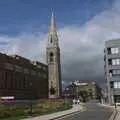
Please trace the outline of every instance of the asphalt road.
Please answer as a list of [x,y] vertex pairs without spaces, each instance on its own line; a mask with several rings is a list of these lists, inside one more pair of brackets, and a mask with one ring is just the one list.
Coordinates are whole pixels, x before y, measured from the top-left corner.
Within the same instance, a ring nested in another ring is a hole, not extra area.
[[73,115],[66,117],[65,117],[61,119],[58,120],[109,120],[110,116],[112,113],[112,109],[110,108],[101,106],[97,104],[92,104],[88,103],[90,104],[86,104],[83,106],[87,108],[87,110],[86,111]]

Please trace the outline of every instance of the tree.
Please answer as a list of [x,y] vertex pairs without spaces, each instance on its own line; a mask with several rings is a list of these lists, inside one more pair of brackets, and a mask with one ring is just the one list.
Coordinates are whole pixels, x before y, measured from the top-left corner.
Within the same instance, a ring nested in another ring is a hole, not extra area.
[[79,94],[82,98],[84,102],[87,101],[88,97],[88,93],[85,91],[80,91]]

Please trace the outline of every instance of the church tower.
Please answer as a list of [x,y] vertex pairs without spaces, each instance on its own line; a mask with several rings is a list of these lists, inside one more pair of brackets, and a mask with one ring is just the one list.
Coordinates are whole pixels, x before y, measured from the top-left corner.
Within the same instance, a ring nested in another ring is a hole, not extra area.
[[60,57],[60,51],[58,38],[57,34],[56,25],[55,17],[53,13],[52,12],[51,22],[50,29],[48,37],[47,50],[47,56],[48,72],[48,80],[49,84],[48,82],[49,86],[49,98],[59,98],[61,95],[61,72]]

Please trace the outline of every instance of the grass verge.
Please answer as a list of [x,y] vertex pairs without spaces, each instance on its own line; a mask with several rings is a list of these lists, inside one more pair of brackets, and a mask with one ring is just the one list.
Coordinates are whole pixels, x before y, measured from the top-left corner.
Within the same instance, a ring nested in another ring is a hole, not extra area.
[[69,101],[59,100],[42,100],[44,101],[40,101],[36,104],[32,105],[32,107],[26,106],[5,106],[1,109],[0,110],[0,120],[19,120],[25,118],[36,116],[44,115],[46,114],[50,114],[52,113],[61,111],[66,110],[72,108],[72,106],[70,102]]

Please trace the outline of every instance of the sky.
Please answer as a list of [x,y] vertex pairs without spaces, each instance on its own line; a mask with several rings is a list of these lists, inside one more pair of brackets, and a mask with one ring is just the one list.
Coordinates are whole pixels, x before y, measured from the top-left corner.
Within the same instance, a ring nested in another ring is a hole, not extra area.
[[120,1],[118,0],[58,0],[0,0],[0,52],[8,54],[17,54],[32,60],[37,60],[46,63],[46,44],[47,42],[50,23],[51,15],[52,10],[56,17],[56,21],[61,53],[62,80],[62,84],[66,85],[75,80],[92,81],[96,81],[103,86],[106,84],[104,78],[104,43],[106,40],[120,38]]

